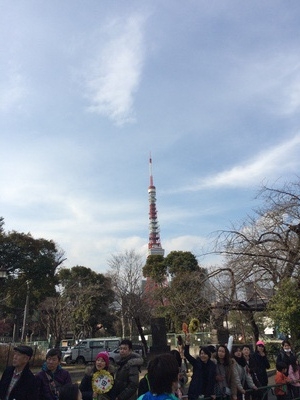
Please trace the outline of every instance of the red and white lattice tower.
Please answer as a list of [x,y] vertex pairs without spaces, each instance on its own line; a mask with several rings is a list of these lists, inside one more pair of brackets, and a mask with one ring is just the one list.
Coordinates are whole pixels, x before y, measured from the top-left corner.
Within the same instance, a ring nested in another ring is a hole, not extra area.
[[148,188],[149,208],[149,234],[148,251],[148,255],[159,255],[164,256],[164,250],[161,246],[160,237],[160,232],[159,225],[157,217],[156,200],[156,189],[153,183],[152,166],[152,160],[150,154],[149,164],[150,184]]

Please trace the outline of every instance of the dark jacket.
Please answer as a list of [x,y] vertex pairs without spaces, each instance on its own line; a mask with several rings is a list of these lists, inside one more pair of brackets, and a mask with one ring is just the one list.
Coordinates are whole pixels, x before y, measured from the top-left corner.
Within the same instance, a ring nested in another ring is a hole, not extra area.
[[289,354],[289,356],[282,348],[277,356],[276,363],[280,362],[284,362],[287,366],[287,374],[290,365],[296,362],[296,357],[292,351]]
[[[256,386],[267,386],[268,384],[268,378],[267,371],[270,367],[270,365],[267,356],[260,356],[258,352],[254,352],[250,357],[249,362],[249,366],[253,380]],[[256,383],[256,379],[258,380]]]
[[115,380],[111,396],[113,400],[117,398],[120,400],[135,400],[137,397],[137,391],[139,384],[139,374],[140,368],[143,363],[143,358],[136,353],[132,352],[129,356],[125,358],[120,360],[117,364],[118,368],[115,375]]
[[41,371],[36,375],[38,390],[38,400],[57,400],[57,396],[54,389],[59,389],[59,387],[66,385],[64,384],[72,383],[70,374],[59,365],[55,372],[53,373],[47,369],[46,364],[44,364]]
[[[29,364],[28,363],[22,372],[20,377],[10,393],[9,400],[15,399],[16,400],[37,400],[37,392],[36,381],[35,377],[29,368]],[[10,366],[5,369],[2,376],[0,383],[0,399],[3,400],[6,394],[15,369],[13,366]]]
[[140,380],[138,388],[138,397],[142,395],[143,394],[148,393],[146,392],[150,391],[150,385],[148,377],[148,373],[147,372],[141,380]]
[[188,392],[188,398],[192,400],[196,399],[200,396],[209,397],[215,394],[216,370],[216,364],[209,359],[207,363],[203,363],[200,358],[195,358],[189,354],[189,345],[185,345],[184,356],[190,363],[193,367],[193,373],[189,387]]
[[[83,400],[92,400],[93,398],[92,378],[94,373],[94,372],[98,372],[94,365],[94,367],[88,366],[85,371],[85,374],[79,386],[80,392],[81,390]],[[110,399],[110,392],[112,391],[110,391],[106,393],[101,397]],[[108,372],[113,376],[114,371],[112,367],[109,367]]]

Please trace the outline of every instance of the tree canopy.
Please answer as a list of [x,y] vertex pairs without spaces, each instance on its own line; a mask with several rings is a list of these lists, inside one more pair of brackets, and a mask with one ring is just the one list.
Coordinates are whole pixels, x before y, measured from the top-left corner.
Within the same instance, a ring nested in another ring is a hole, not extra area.
[[198,263],[196,256],[192,253],[188,251],[171,251],[165,258],[164,262],[166,266],[167,271],[172,277],[178,275],[182,273],[185,274],[185,273],[194,272],[199,270]]
[[286,278],[281,281],[278,287],[275,294],[270,301],[267,308],[269,316],[274,320],[274,324],[277,332],[283,333],[287,336],[290,335],[293,343],[295,344],[296,340],[300,339],[299,335],[300,323],[300,282],[290,278]]
[[3,219],[1,220],[0,241],[0,259],[1,267],[5,269],[8,275],[5,287],[6,305],[13,308],[18,308],[20,304],[24,304],[28,285],[26,284],[30,281],[30,299],[31,309],[34,310],[41,301],[47,297],[55,294],[55,286],[58,282],[56,275],[57,270],[64,260],[64,254],[53,241],[41,238],[37,239],[33,238],[31,234],[20,233],[15,231],[9,232],[5,232],[3,228]]

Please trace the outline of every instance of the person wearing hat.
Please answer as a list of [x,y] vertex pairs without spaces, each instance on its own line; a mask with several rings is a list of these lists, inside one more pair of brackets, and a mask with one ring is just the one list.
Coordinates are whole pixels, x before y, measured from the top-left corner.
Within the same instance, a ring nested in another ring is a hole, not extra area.
[[[256,387],[264,387],[268,385],[268,378],[267,371],[270,367],[270,364],[267,355],[264,342],[260,340],[256,342],[256,348],[254,353],[250,357],[249,362],[249,366],[254,383]],[[267,400],[268,398],[268,389],[263,389],[261,390],[253,391],[252,398],[258,399],[262,399]]]
[[[94,366],[88,366],[85,371],[85,374],[79,386],[80,392],[81,390],[83,400],[104,399],[110,399],[110,393],[112,388],[113,382],[113,375],[114,369],[109,363],[109,358],[107,352],[100,352],[96,357]],[[94,392],[93,387],[93,379],[95,379],[97,375],[94,375],[99,372],[103,370],[106,376],[107,375],[108,378],[110,373],[111,377],[111,384],[103,394]]]
[[14,348],[13,360],[12,361],[12,366],[7,367],[4,371],[0,383],[0,400],[37,400],[36,380],[33,374],[29,368],[29,362],[33,354],[33,349],[30,347],[25,345],[21,345]]

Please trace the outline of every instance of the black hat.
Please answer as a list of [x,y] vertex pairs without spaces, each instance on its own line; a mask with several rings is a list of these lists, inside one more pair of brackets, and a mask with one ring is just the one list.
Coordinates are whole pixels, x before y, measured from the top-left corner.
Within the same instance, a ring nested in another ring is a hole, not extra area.
[[24,354],[30,357],[31,358],[33,354],[33,349],[29,346],[24,345],[20,345],[20,346],[15,347],[14,350],[22,354]]

